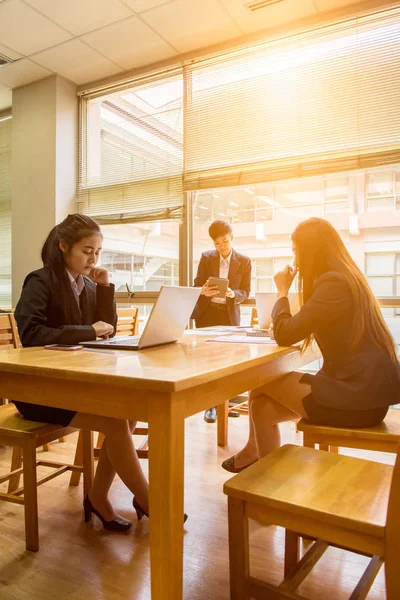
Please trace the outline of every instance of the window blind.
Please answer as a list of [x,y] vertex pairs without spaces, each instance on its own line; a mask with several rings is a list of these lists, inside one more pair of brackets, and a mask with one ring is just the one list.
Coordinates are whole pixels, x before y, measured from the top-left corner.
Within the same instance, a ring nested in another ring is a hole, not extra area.
[[385,13],[357,19],[285,40],[276,41],[186,67],[189,94],[185,116],[185,159],[184,190],[196,190],[294,178],[396,163],[400,162],[400,86],[399,67],[400,45],[400,11],[396,9]]
[[82,134],[79,167],[79,181],[78,194],[79,210],[94,217],[101,223],[134,222],[144,220],[180,219],[182,215],[183,197],[183,106],[183,79],[181,74],[138,85],[99,97],[87,97],[82,100]]
[[11,308],[11,298],[11,144],[12,119],[8,119],[0,121],[0,308]]

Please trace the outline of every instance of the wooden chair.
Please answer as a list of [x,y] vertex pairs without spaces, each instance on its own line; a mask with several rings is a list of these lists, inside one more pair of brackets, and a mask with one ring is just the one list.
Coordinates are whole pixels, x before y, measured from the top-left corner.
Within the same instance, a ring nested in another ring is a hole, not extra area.
[[[62,436],[74,433],[76,429],[26,420],[20,414],[13,403],[0,406],[0,443],[14,448],[10,472],[0,478],[0,484],[6,481],[9,482],[7,493],[0,493],[0,500],[16,503],[24,506],[25,514],[25,528],[26,550],[37,551],[39,547],[38,516],[37,486],[42,484],[64,473],[69,470],[75,472],[84,474],[84,493],[88,492],[92,484],[93,472],[93,445],[91,432],[82,432],[84,446],[81,465],[77,465],[43,460],[37,460],[36,453],[37,448]],[[37,466],[43,466],[53,468],[53,472],[37,481]],[[21,473],[23,476],[23,487],[19,486]]]
[[[20,347],[20,343],[15,321],[14,319],[10,319],[9,313],[0,313],[0,350],[11,349],[15,348]],[[7,399],[5,398],[0,398],[0,405],[7,404]]]
[[[305,599],[295,591],[330,545],[368,556],[371,560],[362,578],[351,596],[350,600],[364,600],[381,566],[385,562],[387,600],[397,600],[400,596],[400,580],[398,573],[400,550],[400,458],[398,453],[395,467],[388,465],[297,446],[288,445],[280,448],[225,483],[224,490],[228,497],[230,576],[231,600],[268,599],[272,600]],[[249,576],[249,562],[248,518],[268,525],[272,524],[286,528],[284,575],[283,582],[277,587]],[[299,561],[299,535],[307,536],[316,541]]]
[[344,447],[396,453],[400,442],[400,410],[394,409],[389,409],[387,415],[382,423],[375,427],[360,429],[351,429],[322,426],[318,426],[305,419],[301,419],[298,424],[298,430],[303,432],[303,445],[309,447],[314,447],[318,443],[320,449],[338,452],[338,447]]
[[[249,410],[248,399],[247,399],[240,403],[239,403],[232,407],[232,411],[233,410],[237,411],[243,414],[248,414]],[[251,313],[250,326],[252,327],[256,325],[258,325],[258,319],[257,308],[253,307]]]
[[2,313],[0,316],[0,350],[12,349],[21,347],[15,320],[13,313]]
[[250,326],[253,327],[254,325],[258,325],[258,317],[257,308],[253,307],[252,310],[251,315]]
[[136,307],[132,308],[118,308],[117,311],[118,320],[117,323],[116,336],[129,335],[138,335],[138,317],[139,309]]
[[[15,319],[14,314],[14,309],[11,309],[11,312],[7,314],[0,314],[0,350],[7,349],[20,348],[21,344]],[[43,448],[44,451],[49,451],[49,445],[44,443]],[[2,399],[2,403],[1,401],[0,404],[5,404],[7,399]],[[61,442],[65,441],[63,437],[60,437],[58,441]]]

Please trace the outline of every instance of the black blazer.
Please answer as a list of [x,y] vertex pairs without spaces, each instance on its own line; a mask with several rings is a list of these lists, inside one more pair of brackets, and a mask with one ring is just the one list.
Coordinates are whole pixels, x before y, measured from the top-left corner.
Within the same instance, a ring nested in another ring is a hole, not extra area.
[[[80,311],[76,302],[76,324],[66,324],[58,297],[59,291],[51,287],[49,271],[46,267],[29,273],[25,280],[20,299],[16,307],[15,316],[21,341],[24,347],[57,344],[74,345],[84,341],[96,340],[96,333],[91,325],[99,320],[112,324],[116,327],[117,319],[114,292],[114,285],[106,286],[96,285],[90,278],[84,277],[85,286],[80,296]],[[73,298],[72,288],[70,292]]]
[[[229,318],[231,325],[240,325],[240,303],[247,299],[250,293],[251,277],[251,259],[233,250],[232,251],[228,276],[229,280],[229,286],[235,293],[235,298],[226,298],[227,307]],[[203,252],[198,267],[197,275],[194,281],[194,287],[202,287],[210,276],[219,277],[220,259],[219,253],[215,250]],[[202,327],[202,317],[209,306],[211,299],[205,296],[200,296],[192,315],[196,322],[196,327]]]
[[315,401],[322,405],[339,409],[366,410],[400,403],[400,364],[392,362],[388,353],[377,347],[367,336],[353,355],[349,349],[349,335],[353,320],[357,318],[354,309],[350,288],[343,275],[338,272],[331,271],[323,274],[317,279],[311,296],[296,315],[291,316],[288,298],[282,298],[277,301],[272,312],[275,339],[280,346],[287,346],[297,343],[313,333],[324,359],[322,368],[312,380],[312,394]]

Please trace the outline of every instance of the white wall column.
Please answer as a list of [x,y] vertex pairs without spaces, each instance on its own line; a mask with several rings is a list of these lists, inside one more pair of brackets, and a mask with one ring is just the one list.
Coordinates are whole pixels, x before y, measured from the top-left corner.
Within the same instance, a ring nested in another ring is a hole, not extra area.
[[78,120],[78,101],[76,93],[76,86],[59,76],[54,76],[47,79],[13,90],[12,174],[12,301],[14,307],[18,300],[25,276],[31,271],[41,267],[40,253],[42,245],[51,228],[60,221],[69,213],[75,211],[76,184],[77,180]]

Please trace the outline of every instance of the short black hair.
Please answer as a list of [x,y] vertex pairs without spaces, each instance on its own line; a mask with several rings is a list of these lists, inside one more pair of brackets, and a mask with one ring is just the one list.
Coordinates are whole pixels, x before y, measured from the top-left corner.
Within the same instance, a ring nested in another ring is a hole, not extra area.
[[214,240],[220,237],[228,234],[232,236],[233,232],[231,225],[228,222],[220,220],[215,220],[210,226],[208,232],[210,237]]

